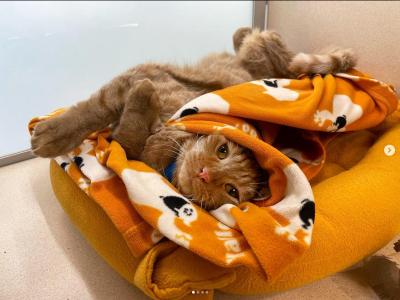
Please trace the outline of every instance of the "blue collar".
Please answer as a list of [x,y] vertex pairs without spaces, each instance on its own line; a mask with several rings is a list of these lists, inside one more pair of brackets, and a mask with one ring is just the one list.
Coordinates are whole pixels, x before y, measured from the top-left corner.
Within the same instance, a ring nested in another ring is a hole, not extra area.
[[172,182],[174,173],[176,169],[176,161],[174,161],[170,163],[164,170],[164,174],[165,176],[168,180],[168,181]]

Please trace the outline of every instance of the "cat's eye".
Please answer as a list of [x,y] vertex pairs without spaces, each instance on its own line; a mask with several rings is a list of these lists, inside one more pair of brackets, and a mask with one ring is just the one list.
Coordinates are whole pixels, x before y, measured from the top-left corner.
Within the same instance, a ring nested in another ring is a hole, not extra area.
[[224,145],[219,146],[217,150],[217,155],[219,159],[224,159],[228,156],[229,150],[228,145],[226,144],[222,144]]
[[232,197],[238,200],[239,200],[239,193],[236,187],[230,184],[226,184],[225,187],[226,192]]

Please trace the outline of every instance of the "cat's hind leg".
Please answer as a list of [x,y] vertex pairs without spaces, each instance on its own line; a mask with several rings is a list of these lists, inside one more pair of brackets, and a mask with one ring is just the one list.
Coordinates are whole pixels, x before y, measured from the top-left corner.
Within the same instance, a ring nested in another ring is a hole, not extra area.
[[241,64],[255,79],[270,78],[286,78],[291,76],[288,66],[293,56],[278,33],[271,31],[260,31],[259,29],[239,28],[235,33],[233,37],[233,42],[237,58],[238,58]]
[[255,79],[270,78],[295,78],[302,74],[325,74],[342,72],[346,72],[356,65],[357,57],[352,49],[346,49],[332,46],[317,54],[299,53],[295,55],[289,50],[278,33],[271,31],[261,31],[257,29],[243,28],[239,28],[233,36],[233,42],[237,57],[242,65]]
[[321,51],[317,54],[313,54],[299,53],[294,56],[289,66],[289,70],[294,74],[323,74],[334,73],[347,72],[356,65],[357,61],[357,57],[355,53],[352,49],[348,48],[348,49],[330,46]]
[[128,157],[132,159],[138,159],[143,150],[147,138],[154,132],[155,128],[161,126],[161,122],[159,117],[160,113],[160,104],[158,95],[152,82],[148,79],[144,79],[136,82],[129,92],[125,104],[119,123],[113,132],[113,139],[119,142],[126,152]]

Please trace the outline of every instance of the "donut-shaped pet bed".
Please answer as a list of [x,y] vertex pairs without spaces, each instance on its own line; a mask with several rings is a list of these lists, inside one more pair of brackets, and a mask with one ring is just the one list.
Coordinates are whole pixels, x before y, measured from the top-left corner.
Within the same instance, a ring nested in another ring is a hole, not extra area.
[[[395,149],[400,149],[400,128],[396,111],[378,130],[375,126],[382,123],[396,108],[397,100],[392,89],[387,85],[355,71],[349,74],[306,77],[296,80],[261,80],[235,86],[198,97],[185,105],[172,117],[167,126],[181,130],[202,134],[220,134],[252,151],[261,167],[268,171],[270,195],[252,202],[246,202],[239,205],[226,204],[208,212],[200,209],[186,199],[162,176],[142,162],[128,160],[122,147],[116,142],[107,140],[108,132],[95,133],[74,151],[63,157],[59,157],[51,162],[51,179],[56,196],[73,222],[101,256],[124,277],[155,299],[178,299],[186,296],[194,290],[221,290],[229,293],[252,294],[282,291],[319,279],[350,266],[381,248],[400,232],[400,202],[397,196],[400,191],[400,158]],[[46,117],[31,121],[31,128]],[[374,131],[364,130],[374,126]],[[293,116],[294,109],[299,115]]]
[[[310,247],[299,259],[295,261],[273,282],[267,282],[257,274],[246,268],[225,269],[214,265],[182,248],[164,242],[141,258],[134,258],[123,237],[118,231],[100,206],[84,193],[71,179],[55,161],[51,161],[50,170],[51,181],[56,196],[74,224],[93,247],[111,266],[127,280],[145,290],[150,290],[160,298],[176,297],[186,295],[194,289],[219,289],[227,293],[242,294],[256,294],[281,291],[300,286],[322,278],[351,266],[386,245],[400,230],[400,152],[386,156],[384,148],[391,144],[395,149],[400,149],[400,125],[388,129],[370,148],[365,156],[353,167],[348,170],[344,166],[334,167],[328,163],[327,167],[341,173],[324,180],[313,186],[314,195],[317,203],[313,241]],[[365,137],[355,138],[359,143],[358,155],[365,150]],[[195,268],[202,264],[205,269]],[[347,148],[358,148],[354,144]],[[200,274],[196,273],[200,270],[204,271]]]

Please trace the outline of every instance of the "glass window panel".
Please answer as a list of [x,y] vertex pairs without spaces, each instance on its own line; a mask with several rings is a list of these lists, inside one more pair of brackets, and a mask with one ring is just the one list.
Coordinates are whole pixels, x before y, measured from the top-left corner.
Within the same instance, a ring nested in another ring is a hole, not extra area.
[[118,74],[136,64],[150,61],[189,63],[210,52],[217,51],[232,51],[231,38],[236,28],[243,26],[252,26],[252,1],[205,1],[113,2],[0,2],[0,139],[0,156],[30,148],[27,124],[30,118],[69,105],[86,98],[103,84]]

